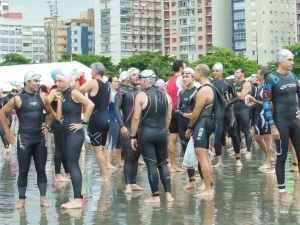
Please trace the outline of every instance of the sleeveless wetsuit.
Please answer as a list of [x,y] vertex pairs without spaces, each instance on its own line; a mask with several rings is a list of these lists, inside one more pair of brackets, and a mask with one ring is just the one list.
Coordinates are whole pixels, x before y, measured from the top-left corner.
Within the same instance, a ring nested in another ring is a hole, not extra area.
[[165,190],[165,192],[171,192],[170,179],[170,175],[169,170],[167,164],[168,157],[167,140],[167,131],[165,127],[165,120],[168,106],[168,102],[167,97],[165,92],[156,88],[152,86],[144,91],[147,96],[147,99],[145,103],[142,111],[140,128],[138,134],[138,140],[144,160],[147,166],[149,183],[150,183],[152,193],[158,192],[158,184],[159,178],[157,173],[157,169],[159,171],[161,180]]
[[33,157],[37,174],[37,182],[40,192],[41,197],[46,195],[47,179],[45,171],[46,162],[47,158],[47,149],[45,143],[45,137],[42,131],[43,113],[44,105],[39,93],[30,94],[24,91],[18,96],[21,98],[22,104],[20,108],[16,110],[19,121],[19,128],[17,142],[17,152],[19,167],[18,185],[19,195],[19,199],[26,199],[25,195],[27,184],[27,178],[28,172],[30,167],[31,157]]
[[89,95],[89,99],[95,104],[92,115],[90,117],[88,125],[88,131],[92,147],[93,146],[104,146],[106,145],[108,130],[109,132],[109,121],[108,108],[110,96],[110,87],[108,82],[104,83],[100,80],[96,80],[98,84],[98,91],[96,95],[94,96]]
[[79,160],[82,146],[84,141],[85,136],[83,128],[75,132],[70,130],[70,124],[76,123],[81,123],[81,118],[82,104],[74,102],[71,96],[72,90],[73,89],[69,88],[63,92],[62,95],[63,100],[62,105],[62,111],[64,120],[63,121],[63,134],[64,146],[66,153],[67,164],[70,172],[72,184],[74,192],[74,198],[82,198],[81,192],[82,186],[82,174],[79,165]]

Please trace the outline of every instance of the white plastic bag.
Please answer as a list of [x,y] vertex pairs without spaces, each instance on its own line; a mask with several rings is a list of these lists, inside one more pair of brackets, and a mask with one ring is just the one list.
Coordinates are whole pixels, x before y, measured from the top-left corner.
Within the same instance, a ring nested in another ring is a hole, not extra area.
[[191,169],[198,168],[198,162],[194,147],[194,142],[192,137],[191,137],[188,143],[183,160],[182,165],[183,168],[187,169]]

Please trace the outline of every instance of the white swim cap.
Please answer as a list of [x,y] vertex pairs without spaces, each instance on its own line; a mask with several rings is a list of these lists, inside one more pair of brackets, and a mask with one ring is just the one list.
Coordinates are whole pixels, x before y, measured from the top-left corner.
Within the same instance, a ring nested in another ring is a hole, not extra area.
[[213,67],[213,69],[218,70],[222,70],[223,72],[223,66],[220,62],[216,62]]
[[195,73],[193,69],[189,67],[185,68],[182,72],[182,75],[189,75],[194,76],[194,72]]
[[127,71],[127,77],[129,77],[133,75],[134,74],[139,74],[140,73],[139,69],[133,67],[131,68]]
[[286,49],[280,49],[277,54],[277,62],[281,62],[289,59],[293,59],[294,57],[293,53],[290,50]]
[[119,77],[119,82],[121,82],[128,78],[127,73],[128,75],[128,71],[125,71],[121,72],[121,73]]
[[41,78],[41,74],[38,73],[34,71],[31,71],[27,72],[24,76],[24,82],[31,80],[38,79],[39,79]]

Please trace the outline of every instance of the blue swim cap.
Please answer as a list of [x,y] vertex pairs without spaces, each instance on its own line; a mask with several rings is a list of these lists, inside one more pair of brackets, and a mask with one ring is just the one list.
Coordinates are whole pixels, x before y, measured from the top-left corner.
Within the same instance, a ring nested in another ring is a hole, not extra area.
[[55,81],[56,80],[56,76],[59,74],[63,74],[63,73],[60,69],[56,69],[52,71],[51,74],[51,78]]

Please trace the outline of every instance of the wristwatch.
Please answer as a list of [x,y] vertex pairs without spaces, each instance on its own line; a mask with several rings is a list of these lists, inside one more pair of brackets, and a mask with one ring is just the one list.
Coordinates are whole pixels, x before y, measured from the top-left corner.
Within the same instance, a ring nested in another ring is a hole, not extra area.
[[130,136],[131,139],[136,139],[137,138],[136,134],[135,136]]
[[45,127],[46,127],[49,132],[51,129],[48,123]]
[[81,124],[86,125],[89,123],[83,120],[81,120]]

